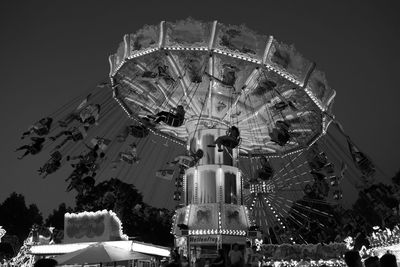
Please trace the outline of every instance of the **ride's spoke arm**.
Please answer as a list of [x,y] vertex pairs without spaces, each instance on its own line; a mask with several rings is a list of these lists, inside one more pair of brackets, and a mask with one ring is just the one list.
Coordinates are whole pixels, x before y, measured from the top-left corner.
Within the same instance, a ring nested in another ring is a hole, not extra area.
[[[311,170],[307,171],[304,171],[299,174],[295,173],[297,174],[294,176],[290,176],[289,178],[282,180],[282,179],[290,173],[295,171],[297,170],[292,169],[286,172],[281,175],[279,174],[281,173],[277,173],[273,179],[272,179],[274,183],[280,184],[286,182],[290,181],[293,178],[299,177],[310,174],[311,172]],[[306,164],[307,164],[307,162],[303,162],[305,163],[300,164],[295,167],[297,169],[299,169]]]
[[287,200],[290,202],[294,205],[311,212],[315,214],[324,216],[333,217],[333,215],[326,213],[327,212],[320,211],[314,208],[312,208],[308,206],[303,205],[299,203],[291,201],[292,200]]
[[[154,85],[157,89],[161,91],[166,100],[168,105],[172,108],[177,106],[177,103],[166,94],[166,88],[163,87],[160,83],[151,81],[149,82]],[[149,70],[145,67],[145,66],[138,62],[136,62],[136,64],[137,68],[144,72]]]
[[[215,80],[210,77],[209,87],[208,94],[208,117],[211,118],[212,118],[212,113],[213,105],[212,107],[213,101],[213,90],[216,83],[215,84]],[[209,58],[209,71],[211,76],[214,77],[215,75],[215,64],[214,55],[213,52]]]
[[[288,208],[290,212],[290,210],[291,210],[299,216],[307,220],[310,220],[310,218],[303,213],[296,210],[291,206],[284,203],[276,199],[275,200],[268,198],[270,202],[271,202],[273,206],[275,202],[279,202],[281,203],[280,207],[287,216],[290,219],[294,221],[294,222],[302,227],[304,227],[304,224],[293,217],[293,215],[289,213],[286,209],[282,208],[284,206]],[[277,197],[284,200],[288,201],[290,200],[281,197]],[[284,216],[280,213],[279,213],[283,219]],[[275,206],[277,205],[276,203]]]
[[241,91],[235,99],[232,104],[228,109],[225,114],[222,118],[221,120],[224,121],[229,115],[230,117],[233,109],[238,103],[241,97],[244,96],[244,97],[250,93],[251,91],[255,89],[257,85],[255,83],[250,90],[250,85],[253,80],[254,79],[255,79],[257,74],[259,74],[259,68],[257,67],[252,71],[246,80],[244,85]]
[[[183,75],[181,70],[177,63],[173,57],[169,52],[166,52],[166,57],[174,72],[177,77],[182,88],[182,89],[185,99],[187,99],[189,98],[188,93],[188,87],[187,82],[184,76]],[[188,108],[189,108],[193,111],[194,115],[199,115],[200,113],[200,111],[199,106],[198,108],[196,104],[194,101],[193,105],[189,105]]]
[[[143,94],[145,96],[156,106],[157,104],[155,100],[142,86],[139,85],[141,84],[136,84],[133,82],[126,79],[123,79],[122,82],[129,86],[131,89],[135,91],[135,93],[139,94]],[[139,101],[134,101],[134,99],[128,96],[127,95],[126,99],[132,102],[137,102]]]

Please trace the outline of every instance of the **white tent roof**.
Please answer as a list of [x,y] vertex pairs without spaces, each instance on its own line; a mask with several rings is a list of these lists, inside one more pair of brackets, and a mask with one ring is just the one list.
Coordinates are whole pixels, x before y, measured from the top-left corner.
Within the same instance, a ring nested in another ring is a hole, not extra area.
[[115,262],[138,259],[151,259],[152,256],[136,252],[105,244],[106,243],[99,242],[86,248],[62,255],[57,256],[55,259],[59,265],[84,264],[91,264]]
[[[152,255],[157,256],[165,257],[169,257],[170,253],[169,248],[155,245],[146,243],[131,241],[108,241],[102,243],[124,249],[128,251],[132,250],[133,251]],[[58,244],[46,245],[42,245],[32,246],[30,249],[30,253],[36,255],[57,255],[64,254],[76,251],[82,249],[86,248],[91,245],[92,245],[98,242],[87,242],[83,243]]]

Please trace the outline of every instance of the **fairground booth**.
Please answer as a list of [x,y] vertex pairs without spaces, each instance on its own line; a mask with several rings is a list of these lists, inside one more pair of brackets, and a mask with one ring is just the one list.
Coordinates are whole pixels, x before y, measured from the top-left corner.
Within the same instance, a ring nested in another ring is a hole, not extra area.
[[57,260],[60,266],[68,265],[77,266],[126,266],[149,267],[158,266],[162,258],[169,257],[170,253],[169,248],[130,240],[122,231],[122,225],[116,214],[111,211],[102,210],[104,211],[65,214],[64,221],[64,238],[62,244],[32,245],[27,253],[32,255],[29,260],[24,262],[25,266],[29,266],[36,260],[40,258],[53,258]]

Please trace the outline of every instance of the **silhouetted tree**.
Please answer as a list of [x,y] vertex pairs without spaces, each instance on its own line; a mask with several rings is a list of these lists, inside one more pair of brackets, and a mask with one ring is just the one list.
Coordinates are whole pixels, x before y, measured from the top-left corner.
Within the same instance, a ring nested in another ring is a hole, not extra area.
[[155,208],[143,203],[143,195],[131,184],[125,183],[115,178],[111,178],[110,180],[102,182],[98,184],[84,194],[78,194],[76,198],[76,212],[87,211],[94,211],[106,209],[114,211],[120,219],[123,225],[124,233],[132,237],[136,237],[145,242],[149,242],[164,245],[172,245],[173,240],[170,231],[172,214],[169,210]]
[[0,260],[11,258],[15,253],[11,245],[11,244],[5,242],[1,242],[3,243],[0,243]]
[[124,229],[126,229],[130,236],[134,236],[140,239],[145,242],[156,243],[156,244],[169,246],[173,244],[172,234],[170,234],[173,212],[166,209],[160,209],[149,206],[143,203],[140,207],[137,207],[132,210],[132,216],[127,216],[126,225],[124,225]]
[[34,223],[40,225],[43,223],[43,218],[41,213],[36,205],[37,204],[30,204],[28,210],[27,214],[29,217],[33,225]]
[[73,209],[69,207],[68,206],[67,208],[65,203],[61,203],[58,207],[58,208],[53,210],[53,211],[48,217],[45,222],[45,225],[54,227],[59,230],[63,230],[64,228],[64,215],[65,213],[69,213],[73,211]]
[[399,170],[392,179],[392,181],[395,185],[400,186],[400,170]]
[[34,204],[29,205],[29,207],[26,206],[25,199],[23,195],[13,192],[0,206],[0,223],[7,232],[8,234],[17,236],[21,243],[27,237],[29,232],[33,224],[41,225],[43,221],[42,215],[36,205]]

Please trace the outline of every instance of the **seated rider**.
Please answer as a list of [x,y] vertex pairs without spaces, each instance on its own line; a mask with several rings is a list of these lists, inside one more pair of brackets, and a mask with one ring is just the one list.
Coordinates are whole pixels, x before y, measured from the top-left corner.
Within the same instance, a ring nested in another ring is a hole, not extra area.
[[28,145],[24,145],[16,149],[15,151],[23,150],[24,149],[26,150],[24,154],[21,156],[17,158],[20,159],[21,159],[30,154],[34,155],[39,153],[42,150],[43,146],[44,141],[45,143],[45,138],[39,137],[31,137],[32,143]]
[[286,122],[282,121],[277,121],[276,124],[276,126],[269,135],[271,139],[271,141],[276,143],[281,146],[284,146],[290,139],[289,129],[290,125]]
[[314,181],[313,187],[314,186],[315,186],[317,194],[318,194],[320,198],[323,198],[328,196],[330,187],[329,188],[329,184],[325,179],[323,180]]
[[165,123],[169,125],[174,127],[178,127],[182,125],[184,121],[185,115],[185,111],[183,106],[182,105],[178,105],[177,107],[172,109],[171,112],[164,111],[158,112],[154,121],[156,123],[164,122]]
[[146,126],[142,125],[130,125],[128,126],[124,126],[123,128],[117,136],[117,141],[120,142],[125,142],[128,136],[131,135],[134,137],[138,138],[142,138],[146,137],[149,133],[149,131]]
[[78,164],[74,164],[70,165],[75,168],[74,169],[70,176],[65,179],[65,181],[72,180],[78,178],[82,178],[84,174],[88,174],[90,170],[87,165],[81,162],[76,163]]
[[164,81],[168,84],[176,81],[167,73],[168,69],[168,66],[164,65],[165,66],[158,66],[158,77],[164,79]]
[[222,136],[219,137],[215,140],[213,145],[207,145],[210,147],[215,147],[216,144],[218,147],[218,152],[222,152],[223,151],[222,146],[232,149],[238,146],[240,142],[240,134],[239,130],[236,126],[232,126],[227,130],[226,135]]
[[132,125],[128,127],[129,131],[129,134],[133,136],[134,137],[138,138],[142,138],[146,137],[149,133],[149,131],[145,125]]
[[274,105],[274,107],[278,112],[282,112],[284,110],[288,107],[292,108],[293,110],[297,110],[296,106],[294,105],[292,101],[282,102],[284,101],[280,102],[279,102]]
[[[75,168],[74,169],[72,173],[65,180],[65,181],[72,180],[67,188],[67,192],[72,191],[70,190],[74,189],[78,191],[78,193],[82,193],[84,188],[85,188],[83,183],[82,180],[83,175],[87,174],[88,176],[93,177],[96,175],[95,171],[97,167],[97,165],[92,161],[88,161],[83,158],[81,158],[78,163],[70,165]],[[88,174],[91,173],[90,175]]]
[[375,171],[375,167],[369,158],[361,152],[359,151],[354,151],[356,152],[352,152],[352,157],[357,167],[361,172],[364,176],[373,176],[376,170]]
[[78,112],[74,112],[69,114],[64,120],[59,121],[60,126],[62,127],[66,127],[75,120],[79,121],[81,123],[85,126],[89,126],[95,124],[97,124],[97,122],[99,118],[100,109],[100,105],[98,104],[89,104],[82,109]]
[[185,155],[178,155],[180,156],[176,156],[173,161],[169,162],[167,162],[167,164],[174,165],[176,164],[180,166],[181,167],[187,168],[191,167],[195,165],[193,158],[193,157]]
[[48,134],[50,130],[53,119],[49,117],[47,117],[40,119],[40,120],[31,126],[29,127],[28,131],[24,132],[22,135],[21,139],[23,139],[31,134],[35,134],[39,136],[43,136]]
[[199,160],[203,157],[203,150],[199,149],[198,149],[195,154],[189,155],[180,155],[176,157],[175,157],[173,161],[166,163],[169,164],[175,164],[179,165],[180,168],[184,168],[184,169],[195,166]]
[[201,83],[202,81],[203,73],[201,59],[197,58],[193,58],[188,60],[186,65],[185,68],[187,71],[188,76],[191,82],[196,83]]
[[55,172],[56,171],[61,167],[61,162],[62,156],[60,152],[56,151],[51,156],[50,160],[49,160],[45,163],[43,167],[41,167],[38,171],[39,175],[45,174],[44,175],[42,178],[44,178],[48,175]]
[[124,126],[121,131],[117,134],[116,138],[118,142],[125,142],[129,134],[129,126]]
[[66,190],[68,192],[74,189],[79,193],[77,194],[83,194],[86,190],[86,192],[92,189],[95,184],[95,179],[91,176],[89,175],[83,178],[82,177],[73,177],[71,180],[71,181]]
[[224,69],[222,77],[222,84],[233,87],[235,83],[237,78],[236,75],[236,67],[231,66],[226,64],[224,64]]
[[100,149],[100,147],[97,143],[95,146],[91,147],[85,144],[86,147],[89,148],[89,152],[85,153],[87,154],[83,154],[76,156],[72,156],[74,157],[67,156],[67,161],[77,159],[79,159],[79,163],[81,163],[86,165],[89,167],[93,165],[99,157],[104,159],[105,153],[103,152],[98,153]]
[[62,131],[55,136],[50,137],[51,140],[54,141],[63,135],[65,135],[67,136],[60,144],[56,146],[56,149],[60,149],[63,146],[69,141],[71,140],[75,142],[77,142],[84,139],[87,135],[87,133],[88,127],[82,126],[78,126],[80,127],[73,127],[65,131]]
[[70,183],[67,187],[66,192],[69,192],[74,189],[79,193],[77,194],[82,194],[83,192],[84,187],[82,182],[82,178],[80,177],[75,176],[70,178],[71,179]]
[[314,198],[316,196],[314,191],[310,184],[307,184],[304,189],[305,194],[310,198]]
[[137,155],[137,147],[135,143],[133,143],[129,145],[129,149],[128,149],[124,152],[120,152],[117,159],[114,162],[113,160],[114,166],[111,168],[115,169],[117,167],[116,164],[122,161],[124,161],[130,164],[135,163],[139,163],[140,159]]
[[318,151],[313,153],[313,151],[310,151],[310,155],[308,158],[310,168],[317,171],[320,170],[329,164],[328,158],[324,152]]
[[147,79],[155,79],[157,77],[157,73],[156,73],[152,71],[144,71],[141,77]]
[[93,104],[86,106],[84,109],[79,112],[79,121],[86,126],[89,126],[95,124],[96,124],[97,126],[99,117],[100,109],[100,105],[98,104]]
[[168,84],[175,81],[168,73],[168,66],[164,65],[162,66],[158,66],[157,68],[157,72],[151,71],[144,71],[139,79],[144,80],[152,80],[158,78],[162,78]]

